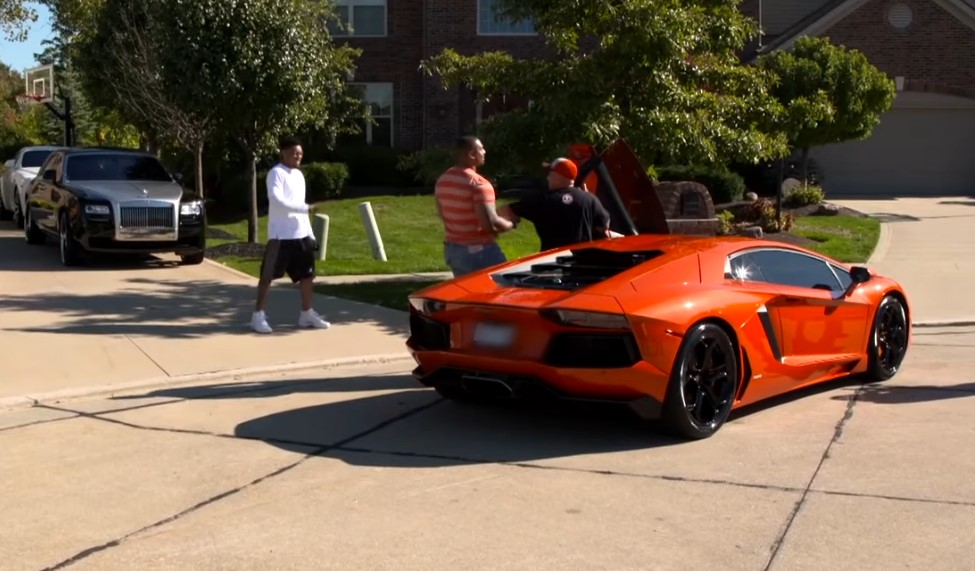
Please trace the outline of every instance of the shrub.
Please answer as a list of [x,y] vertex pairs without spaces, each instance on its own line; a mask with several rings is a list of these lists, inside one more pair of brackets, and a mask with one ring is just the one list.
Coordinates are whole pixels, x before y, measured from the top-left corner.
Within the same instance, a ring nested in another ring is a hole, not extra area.
[[807,185],[809,186],[799,187],[793,190],[783,201],[786,206],[795,207],[799,207],[809,205],[818,204],[824,201],[825,197],[825,193],[821,187],[813,185]]
[[733,213],[729,211],[722,211],[716,215],[719,224],[718,235],[728,235],[734,233],[734,226],[733,222],[735,217]]
[[760,226],[764,232],[772,233],[780,231],[787,231],[792,227],[795,217],[791,214],[784,214],[780,225],[776,215],[776,207],[774,201],[767,199],[761,199],[747,206],[742,215],[742,221],[746,223]]
[[398,164],[405,152],[394,148],[368,145],[359,143],[342,145],[327,153],[322,159],[330,162],[344,163],[348,170],[348,185],[359,187],[394,187],[399,188],[412,186],[413,182],[410,175],[400,170]]
[[715,204],[723,204],[740,200],[745,190],[745,185],[742,177],[724,167],[719,167],[695,165],[673,165],[655,168],[660,181],[693,181],[703,184],[711,194],[712,200]]
[[452,165],[452,159],[450,150],[442,147],[433,147],[401,156],[397,165],[398,169],[412,176],[414,181],[425,186],[433,186],[440,175]]
[[320,162],[306,164],[301,167],[306,183],[306,201],[310,203],[333,199],[340,196],[349,178],[349,171],[345,164]]

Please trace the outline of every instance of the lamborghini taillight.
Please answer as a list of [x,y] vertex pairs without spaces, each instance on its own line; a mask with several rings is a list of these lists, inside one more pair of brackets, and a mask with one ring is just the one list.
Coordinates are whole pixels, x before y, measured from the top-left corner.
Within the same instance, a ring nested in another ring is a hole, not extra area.
[[560,324],[580,327],[606,329],[630,329],[628,321],[624,315],[599,312],[582,311],[578,310],[556,309],[554,310],[546,310],[542,312],[545,317]]

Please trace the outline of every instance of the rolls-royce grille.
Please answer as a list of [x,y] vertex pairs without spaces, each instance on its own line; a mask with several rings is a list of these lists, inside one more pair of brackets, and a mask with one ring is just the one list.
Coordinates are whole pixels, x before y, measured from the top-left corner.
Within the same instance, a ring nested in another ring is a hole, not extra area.
[[123,228],[138,228],[171,229],[174,227],[174,209],[171,207],[120,207],[120,226]]

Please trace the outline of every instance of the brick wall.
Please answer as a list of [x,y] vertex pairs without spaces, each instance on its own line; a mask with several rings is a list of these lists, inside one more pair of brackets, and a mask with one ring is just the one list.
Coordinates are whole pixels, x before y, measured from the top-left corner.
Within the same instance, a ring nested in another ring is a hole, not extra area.
[[822,34],[834,43],[862,51],[871,63],[892,77],[901,76],[906,78],[905,90],[928,90],[959,93],[975,88],[975,31],[932,1],[908,1],[904,2],[913,10],[913,20],[906,29],[896,29],[887,22],[888,8],[896,2],[889,0],[871,0]]
[[539,36],[477,36],[477,0],[387,0],[387,38],[350,38],[342,40],[363,50],[357,64],[355,82],[392,82],[394,86],[394,143],[397,147],[411,149],[451,143],[459,134],[472,131],[474,124],[475,110],[473,93],[461,88],[443,89],[439,78],[427,76],[417,69],[422,59],[435,55],[448,46],[464,54],[498,50],[506,51],[517,57],[533,56],[545,51],[544,41]]

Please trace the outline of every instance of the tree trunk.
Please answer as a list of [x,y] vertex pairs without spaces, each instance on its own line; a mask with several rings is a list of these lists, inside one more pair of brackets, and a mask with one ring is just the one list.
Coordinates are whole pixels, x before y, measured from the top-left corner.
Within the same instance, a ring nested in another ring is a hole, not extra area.
[[201,199],[205,198],[205,195],[203,183],[203,156],[204,144],[202,141],[197,143],[194,150],[195,170],[195,185],[197,194]]
[[258,204],[256,167],[257,159],[256,153],[252,150],[247,150],[247,180],[249,181],[250,195],[250,214],[248,222],[248,243],[258,243],[259,239],[258,232]]
[[802,183],[804,188],[808,186],[808,166],[809,148],[804,146],[801,153],[801,165]]

